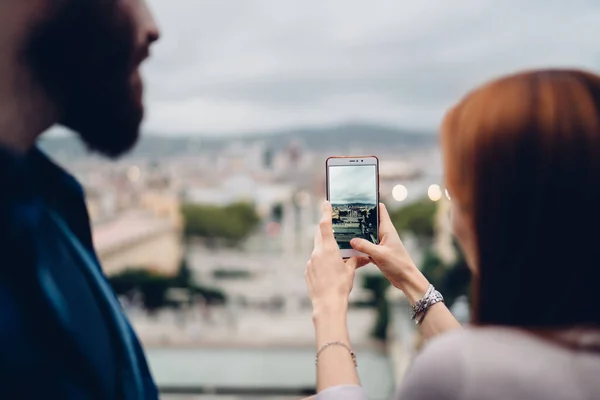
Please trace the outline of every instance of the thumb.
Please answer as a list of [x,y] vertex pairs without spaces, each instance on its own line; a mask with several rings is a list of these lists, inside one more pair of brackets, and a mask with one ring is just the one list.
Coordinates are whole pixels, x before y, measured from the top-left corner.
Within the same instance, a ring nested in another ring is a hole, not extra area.
[[372,243],[364,239],[354,238],[350,243],[353,248],[358,251],[368,255],[372,258],[375,258],[380,252],[379,246]]

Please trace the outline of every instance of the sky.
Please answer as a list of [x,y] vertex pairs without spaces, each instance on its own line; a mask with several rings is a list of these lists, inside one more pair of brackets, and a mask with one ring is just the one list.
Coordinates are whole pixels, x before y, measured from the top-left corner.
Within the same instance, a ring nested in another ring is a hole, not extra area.
[[147,0],[161,28],[163,39],[153,47],[153,56],[143,67],[146,85],[147,117],[143,127],[146,132],[169,135],[187,134],[208,135],[236,134],[311,126],[328,126],[355,121],[376,123],[434,133],[446,109],[470,89],[491,78],[525,68],[564,66],[600,70],[598,39],[600,35],[600,1],[594,0],[206,0]]
[[333,166],[329,168],[329,179],[330,201],[334,204],[343,204],[356,203],[377,204],[377,191],[375,166]]

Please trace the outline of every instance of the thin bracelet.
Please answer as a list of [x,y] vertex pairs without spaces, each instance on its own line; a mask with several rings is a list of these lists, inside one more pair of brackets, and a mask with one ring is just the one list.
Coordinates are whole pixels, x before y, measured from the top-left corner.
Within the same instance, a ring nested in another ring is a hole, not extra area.
[[336,342],[329,342],[322,346],[317,353],[315,359],[315,363],[317,366],[319,356],[323,351],[332,346],[339,346],[343,347],[348,350],[352,358],[355,367],[357,367],[357,362],[355,353],[351,348],[350,346],[344,343],[339,341],[334,341]]

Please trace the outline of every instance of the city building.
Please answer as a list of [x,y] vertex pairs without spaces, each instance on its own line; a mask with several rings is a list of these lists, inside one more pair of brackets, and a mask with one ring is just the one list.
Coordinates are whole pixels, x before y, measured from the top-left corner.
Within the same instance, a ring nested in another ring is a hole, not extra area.
[[143,269],[152,270],[164,275],[175,275],[183,255],[182,226],[169,217],[160,216],[146,210],[133,210],[121,214],[110,220],[93,225],[93,241],[104,271],[108,275],[113,275],[128,269]]

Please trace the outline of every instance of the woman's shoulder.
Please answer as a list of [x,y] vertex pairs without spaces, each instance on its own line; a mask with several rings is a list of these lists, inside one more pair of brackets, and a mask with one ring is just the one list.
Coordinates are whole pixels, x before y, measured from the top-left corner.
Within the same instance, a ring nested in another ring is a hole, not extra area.
[[[448,332],[428,342],[416,357],[411,367],[407,372],[400,398],[404,400],[445,398],[449,399],[482,398],[484,393],[490,392],[502,394],[502,398],[574,398],[568,394],[580,384],[581,390],[596,394],[600,393],[600,388],[594,379],[586,380],[581,377],[600,374],[600,356],[595,353],[577,352],[522,329],[494,327],[476,327]],[[525,386],[519,382],[529,382]],[[425,392],[427,397],[419,396]],[[568,370],[563,367],[570,364]]]
[[503,345],[511,347],[522,345],[542,347],[547,347],[549,343],[524,330],[505,327],[467,327],[465,328],[453,330],[440,335],[430,340],[423,348],[423,352],[449,352],[464,353],[465,350],[472,348],[477,349],[483,346],[489,349],[488,345],[501,346]]
[[465,327],[467,328],[456,329],[440,334],[426,342],[417,356],[415,361],[425,360],[442,356],[446,358],[453,359],[457,362],[463,357],[468,349],[486,345],[490,342],[494,342],[498,340],[498,336],[507,335],[503,330],[494,328],[483,328]]
[[[490,372],[491,376],[501,368],[498,363],[501,358],[512,359],[511,354],[518,354],[519,342],[531,340],[525,334],[512,329],[496,328],[477,328],[458,329],[444,333],[429,341],[416,356],[411,366],[408,370],[398,398],[409,399],[463,398],[463,394],[470,391],[466,377],[472,378],[478,376],[482,377]],[[503,353],[503,357],[498,356]],[[489,368],[484,364],[489,364]]]
[[449,361],[445,362],[456,367],[460,364],[464,368],[474,365],[481,366],[482,358],[488,359],[492,358],[496,367],[502,360],[510,362],[515,354],[520,358],[528,354],[537,356],[557,356],[567,351],[563,348],[524,330],[505,327],[467,327],[442,334],[426,343],[416,360],[420,360],[424,363],[429,362],[434,363],[441,358]]
[[459,398],[462,390],[463,375],[463,346],[467,344],[470,333],[463,328],[440,335],[427,343],[415,358],[406,373],[400,390],[396,398],[406,400],[418,399],[425,400],[444,398],[452,399]]

